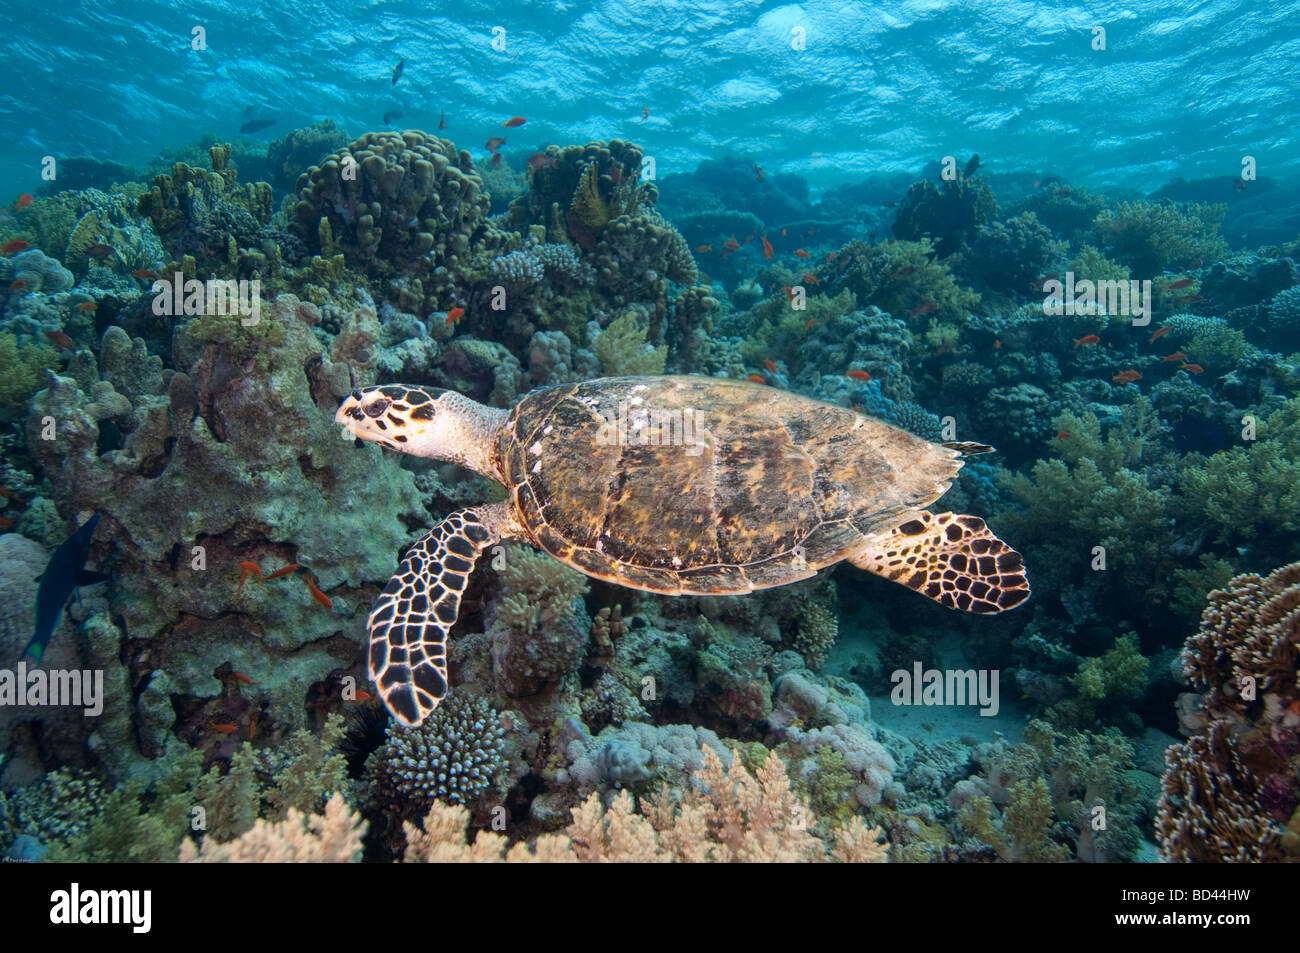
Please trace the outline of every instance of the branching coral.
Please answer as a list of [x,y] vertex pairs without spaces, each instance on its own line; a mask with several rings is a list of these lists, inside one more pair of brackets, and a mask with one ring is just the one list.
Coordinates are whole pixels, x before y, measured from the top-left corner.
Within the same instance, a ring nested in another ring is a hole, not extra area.
[[1223,256],[1227,250],[1226,242],[1218,235],[1218,229],[1227,211],[1227,205],[1176,204],[1135,201],[1121,203],[1099,214],[1094,222],[1095,236],[1099,245],[1108,256],[1128,266],[1139,278],[1151,278],[1163,270],[1182,267],[1198,260],[1209,263]]
[[990,186],[981,178],[944,180],[941,189],[928,179],[912,184],[898,208],[897,219],[892,227],[895,237],[909,241],[917,241],[927,236],[935,242],[935,250],[939,256],[946,257],[956,251],[963,242],[973,238],[977,227],[992,219],[998,213],[997,204]]
[[1211,592],[1198,634],[1189,639],[1182,654],[1183,670],[1194,686],[1205,691],[1201,716],[1205,731],[1170,749],[1155,826],[1163,855],[1170,860],[1201,862],[1254,862],[1300,858],[1294,838],[1285,838],[1287,824],[1300,806],[1300,683],[1300,563],[1292,563],[1267,576],[1236,576],[1225,589]]
[[43,345],[31,344],[19,346],[17,336],[7,332],[0,332],[0,368],[4,369],[0,379],[0,420],[11,420],[23,413],[33,394],[45,384],[48,378],[45,372],[59,366],[58,356],[54,349]]
[[507,765],[502,753],[504,732],[500,715],[486,701],[462,692],[451,694],[426,721],[416,728],[389,726],[386,744],[373,755],[368,770],[374,797],[385,809],[399,815],[412,816],[424,813],[430,801],[439,800],[453,804],[477,805],[486,791],[500,783]]
[[838,251],[828,279],[822,282],[828,294],[844,289],[851,290],[859,304],[872,304],[900,318],[920,319],[922,328],[930,315],[953,321],[963,321],[979,302],[978,294],[958,285],[947,264],[935,255],[936,249],[926,237],[916,241],[891,241],[876,246],[855,240]]
[[284,820],[276,822],[259,820],[250,831],[230,842],[219,844],[209,839],[198,849],[187,839],[182,845],[179,860],[184,863],[331,863],[358,862],[361,857],[367,822],[349,808],[341,794],[334,794],[327,803],[323,815],[306,815],[292,808]]
[[887,845],[879,844],[880,832],[855,818],[831,831],[829,846],[811,833],[815,821],[806,803],[792,792],[784,762],[772,752],[753,775],[734,753],[729,769],[711,749],[704,748],[702,768],[694,775],[694,788],[675,796],[665,786],[658,797],[646,800],[643,814],[636,814],[632,795],[621,791],[605,809],[595,793],[573,811],[573,821],[563,835],[545,835],[532,845],[517,844],[510,848],[504,835],[481,831],[472,845],[464,843],[465,812],[434,807],[422,830],[407,824],[407,862],[486,861],[552,861],[569,859],[584,862],[801,862],[833,859],[843,862],[883,862],[887,856]]
[[1022,297],[1034,290],[1036,277],[1064,254],[1064,245],[1054,239],[1052,233],[1039,222],[1032,212],[1025,212],[1020,216],[979,226],[967,259],[989,285],[997,290]]
[[610,376],[633,375],[651,375],[663,373],[667,357],[667,346],[652,347],[646,343],[647,329],[639,324],[635,311],[629,311],[613,321],[596,337],[594,351],[601,364],[603,373]]

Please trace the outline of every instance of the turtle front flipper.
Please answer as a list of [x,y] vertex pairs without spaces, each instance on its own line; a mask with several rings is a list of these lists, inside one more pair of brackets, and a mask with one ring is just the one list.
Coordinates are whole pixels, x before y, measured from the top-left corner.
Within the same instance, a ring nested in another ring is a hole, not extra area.
[[506,503],[454,511],[407,551],[398,570],[381,593],[369,618],[369,672],[388,710],[404,725],[416,727],[435,709],[447,691],[446,638],[458,615],[461,596],[480,553],[508,534],[511,523]]
[[974,516],[920,511],[849,560],[860,568],[902,584],[950,608],[985,614],[998,613],[1013,608],[1029,598],[1030,590],[1020,555],[990,531],[982,519]]

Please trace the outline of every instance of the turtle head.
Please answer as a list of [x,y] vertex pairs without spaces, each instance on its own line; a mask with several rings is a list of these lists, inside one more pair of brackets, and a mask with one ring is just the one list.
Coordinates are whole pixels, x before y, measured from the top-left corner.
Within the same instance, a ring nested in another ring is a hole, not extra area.
[[492,439],[501,412],[487,408],[455,392],[430,387],[403,385],[383,385],[353,391],[342,403],[334,419],[354,436],[404,453],[458,463],[494,477],[498,476],[490,466]]

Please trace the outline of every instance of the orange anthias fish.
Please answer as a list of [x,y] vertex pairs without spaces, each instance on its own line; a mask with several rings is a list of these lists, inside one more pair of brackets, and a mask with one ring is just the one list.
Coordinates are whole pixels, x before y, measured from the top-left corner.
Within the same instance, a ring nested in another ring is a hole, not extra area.
[[724,244],[724,248],[730,251],[734,251],[739,249],[740,245],[733,233],[730,237]]
[[501,168],[503,159],[499,153],[494,153],[489,163],[490,167],[494,169]]
[[780,290],[785,294],[789,302],[792,304],[795,296],[795,291],[793,286],[782,286]]
[[766,235],[762,235],[763,258],[768,259],[773,258],[775,253],[773,248]]
[[758,384],[766,384],[767,380],[760,375],[756,374],[750,374],[747,379],[751,382]]
[[514,116],[502,124],[506,128],[513,128],[524,125],[526,121],[525,117],[518,116]]
[[457,306],[451,309],[447,314],[446,323],[448,327],[452,326],[464,316],[465,312],[465,308]]
[[84,302],[77,305],[76,310],[83,312],[93,312],[97,310],[97,303],[93,302]]
[[1148,343],[1153,343],[1160,338],[1166,335],[1172,330],[1172,326],[1168,325],[1158,328],[1151,336]]
[[787,230],[786,228],[782,228],[781,233],[780,232],[782,238],[787,236]]
[[328,609],[332,609],[333,605],[332,600],[319,588],[314,579],[309,575],[307,578],[307,585],[314,599],[320,604]]
[[778,373],[778,368],[771,359],[765,359],[764,364],[768,371],[774,374]]
[[794,255],[799,258],[804,259],[808,259],[812,256],[807,251],[801,248],[799,248],[794,251]]
[[158,276],[154,271],[147,269],[137,269],[131,273],[133,277],[143,280],[155,280]]
[[229,734],[238,731],[238,726],[232,724],[222,723],[212,724],[213,729],[223,734]]
[[1162,358],[1162,362],[1186,361],[1187,355],[1182,352],[1175,352]]
[[994,339],[993,346],[994,350],[1000,350],[1003,346],[1000,339]]
[[1056,434],[1055,439],[1059,440],[1063,440],[1071,436],[1070,432],[1066,430],[1061,430]]
[[813,273],[805,273],[801,279],[804,283],[813,285],[815,286],[820,284],[819,280]]
[[698,253],[712,252],[713,249],[711,244],[701,244],[703,245],[696,246],[694,250]]
[[1166,285],[1167,290],[1179,289],[1189,286],[1194,283],[1195,279],[1191,277],[1187,277],[1177,281]]
[[243,684],[254,685],[260,685],[261,683],[253,680],[242,673],[235,671],[232,674],[236,681]]
[[1199,294],[1194,294],[1179,297],[1175,297],[1171,300],[1177,304],[1188,304],[1199,303],[1205,299]]
[[237,589],[237,596],[242,589],[243,584],[251,575],[255,575],[259,580],[263,579],[260,568],[256,562],[248,561],[243,561],[238,564],[243,571]]
[[1076,349],[1081,346],[1087,346],[1096,345],[1100,340],[1099,336],[1095,334],[1090,334],[1078,339],[1074,339],[1074,348]]
[[869,382],[872,378],[869,372],[861,369],[854,369],[848,371],[845,375],[852,379],[861,382]]
[[27,282],[22,279],[16,279],[11,282],[9,289],[11,293],[18,293],[27,289]]
[[60,330],[46,331],[45,335],[50,342],[54,345],[57,350],[71,352],[75,352],[76,348],[72,339],[64,332]]
[[815,319],[809,318],[804,327],[804,331],[806,332],[812,329],[815,324]]
[[265,581],[269,581],[278,578],[282,577],[300,568],[300,565],[296,563],[290,563],[266,577]]
[[643,114],[641,118],[643,121],[647,119],[650,113],[648,106],[643,109]]
[[22,211],[31,205],[34,201],[34,196],[28,193],[23,192],[18,198],[15,203],[15,206],[18,211]]
[[914,317],[928,314],[936,310],[937,305],[932,301],[927,301],[908,310],[908,314]]
[[755,164],[753,167],[755,172],[757,180],[760,183],[764,181],[764,175],[763,171],[759,165]]
[[1183,363],[1180,369],[1184,370],[1192,374],[1200,374],[1204,372],[1204,368],[1201,365],[1193,363]]
[[502,137],[491,137],[485,145],[485,148],[490,152],[495,153],[500,147],[506,143],[506,139]]
[[15,239],[5,243],[0,249],[0,254],[8,256],[28,249],[32,246],[28,242],[20,239]]
[[440,110],[440,118],[438,126],[439,131],[447,128],[445,117],[445,113]]
[[1135,370],[1126,370],[1112,376],[1113,383],[1118,384],[1127,384],[1141,379],[1142,375]]
[[15,521],[11,518],[0,516],[0,530],[7,530],[13,527]]

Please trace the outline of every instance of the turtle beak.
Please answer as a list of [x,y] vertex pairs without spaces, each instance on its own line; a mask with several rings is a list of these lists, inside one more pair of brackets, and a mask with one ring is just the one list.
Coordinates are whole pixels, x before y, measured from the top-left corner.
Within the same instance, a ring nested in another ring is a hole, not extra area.
[[364,419],[360,406],[360,392],[355,392],[344,400],[335,415],[335,422],[342,425],[355,432],[354,422]]

